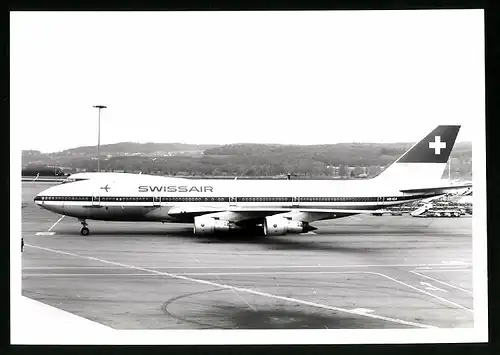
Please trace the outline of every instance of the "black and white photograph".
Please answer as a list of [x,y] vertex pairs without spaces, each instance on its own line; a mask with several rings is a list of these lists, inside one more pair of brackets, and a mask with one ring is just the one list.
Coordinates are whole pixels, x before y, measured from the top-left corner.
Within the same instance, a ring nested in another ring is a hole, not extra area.
[[488,338],[486,213],[484,15],[482,10],[407,10],[403,11],[100,11],[14,11],[10,12],[11,178],[11,343],[22,344],[359,344],[487,342]]

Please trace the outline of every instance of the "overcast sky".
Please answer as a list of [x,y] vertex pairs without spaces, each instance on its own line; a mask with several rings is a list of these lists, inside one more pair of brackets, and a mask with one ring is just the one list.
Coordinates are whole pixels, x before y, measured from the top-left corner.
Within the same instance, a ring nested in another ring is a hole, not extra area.
[[51,152],[79,146],[97,144],[97,110],[92,107],[99,104],[109,106],[101,114],[101,144],[129,141],[141,142],[228,143],[250,142],[261,143],[327,144],[342,142],[412,142],[421,138],[438,124],[463,124],[458,140],[472,140],[477,127],[484,128],[484,41],[483,10],[455,11],[259,12],[11,12],[11,118],[13,122],[13,139],[19,140],[22,148]]

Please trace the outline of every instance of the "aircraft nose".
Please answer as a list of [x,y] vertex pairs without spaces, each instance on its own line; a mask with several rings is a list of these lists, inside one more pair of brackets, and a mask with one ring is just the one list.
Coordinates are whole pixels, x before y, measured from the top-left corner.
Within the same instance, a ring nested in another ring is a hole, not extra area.
[[43,205],[45,195],[42,193],[37,194],[34,198],[34,203],[38,205]]
[[34,198],[34,203],[43,207],[44,207],[45,200],[46,202],[47,200],[47,196],[50,196],[52,191],[53,191],[53,187],[49,187],[49,188],[37,194]]
[[39,206],[44,209],[57,213],[62,213],[64,205],[63,199],[61,199],[60,186],[53,186],[41,192],[35,196],[34,200],[35,204]]

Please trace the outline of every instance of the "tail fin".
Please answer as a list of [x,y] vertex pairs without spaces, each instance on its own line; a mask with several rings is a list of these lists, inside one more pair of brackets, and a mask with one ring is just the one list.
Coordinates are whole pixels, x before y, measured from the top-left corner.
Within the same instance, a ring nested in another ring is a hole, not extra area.
[[434,181],[442,178],[445,168],[461,126],[459,125],[441,125],[436,128],[424,138],[413,146],[378,176],[374,179],[391,181],[398,183],[405,181],[415,181],[419,182],[426,181]]

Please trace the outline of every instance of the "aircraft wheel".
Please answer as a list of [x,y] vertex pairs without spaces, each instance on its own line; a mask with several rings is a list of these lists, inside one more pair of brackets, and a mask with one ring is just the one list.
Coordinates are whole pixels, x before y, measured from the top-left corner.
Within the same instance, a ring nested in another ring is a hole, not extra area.
[[86,236],[89,235],[89,231],[90,232],[88,228],[87,227],[83,227],[80,232],[82,236]]

